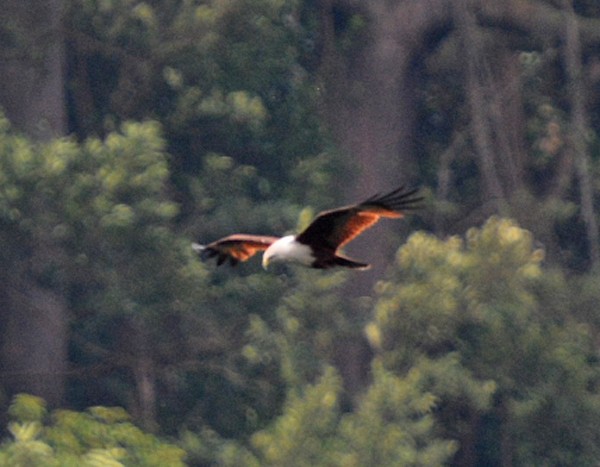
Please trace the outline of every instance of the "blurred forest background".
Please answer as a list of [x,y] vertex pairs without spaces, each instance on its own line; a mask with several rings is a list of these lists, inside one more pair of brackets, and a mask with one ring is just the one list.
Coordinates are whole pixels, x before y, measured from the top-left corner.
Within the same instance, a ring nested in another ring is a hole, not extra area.
[[[459,466],[597,466],[600,461],[600,242],[598,230],[600,190],[600,2],[583,0],[4,0],[0,26],[0,395],[0,465]],[[303,227],[317,211],[360,200],[403,183],[423,185],[424,208],[402,222],[383,222],[351,245],[348,252],[375,265],[368,274],[294,269],[286,276],[263,272],[255,259],[234,269],[200,263],[191,250],[190,241],[206,242],[233,232],[285,234]]]

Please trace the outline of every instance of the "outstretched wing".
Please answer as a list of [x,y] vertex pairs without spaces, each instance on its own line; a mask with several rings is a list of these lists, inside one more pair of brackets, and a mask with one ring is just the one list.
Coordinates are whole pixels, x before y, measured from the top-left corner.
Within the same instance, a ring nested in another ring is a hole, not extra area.
[[402,186],[392,192],[382,195],[377,194],[363,202],[358,204],[327,211],[321,212],[306,229],[297,236],[296,240],[317,249],[325,249],[334,251],[352,240],[364,231],[374,225],[381,217],[394,218],[400,218],[404,216],[404,211],[419,208],[418,203],[424,199],[420,196],[415,196],[419,188],[406,188]]
[[241,261],[246,261],[259,251],[264,251],[274,242],[279,239],[277,237],[245,234],[233,234],[215,241],[207,245],[202,245],[195,243],[192,244],[193,249],[199,254],[201,259],[205,261],[213,257],[217,257],[217,265],[221,265],[228,259],[232,267]]

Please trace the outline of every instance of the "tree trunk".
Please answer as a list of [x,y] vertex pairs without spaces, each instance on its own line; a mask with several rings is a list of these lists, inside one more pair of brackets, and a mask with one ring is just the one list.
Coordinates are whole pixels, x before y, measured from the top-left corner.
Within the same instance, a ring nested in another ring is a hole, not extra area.
[[147,326],[143,319],[139,315],[131,318],[132,340],[133,347],[132,350],[134,355],[132,368],[136,384],[137,394],[136,408],[137,416],[145,430],[155,431],[157,426],[156,419],[156,390],[155,367],[152,355],[152,345]]
[[[13,126],[35,140],[44,141],[66,134],[66,118],[64,89],[63,0],[8,0],[2,3],[3,10],[0,28],[13,34],[8,43],[18,44],[12,47],[0,41],[0,103]],[[5,268],[0,313],[3,324],[0,346],[2,352],[0,356],[2,373],[0,379],[10,395],[16,392],[30,392],[45,398],[53,407],[62,401],[66,381],[68,316],[66,303],[61,293],[42,286],[27,268],[9,267]],[[28,255],[33,258],[39,256],[35,250],[44,247],[34,244]]]
[[65,50],[63,39],[63,7],[62,0],[8,0],[3,3],[3,19],[0,24],[3,29],[10,23],[14,36],[12,40],[20,44],[11,49],[5,48],[0,57],[2,64],[0,68],[0,102],[13,126],[37,140],[46,140],[66,134],[66,116],[64,92],[64,72]]
[[[403,184],[418,183],[417,164],[414,147],[416,70],[413,65],[416,47],[421,47],[427,32],[438,22],[447,22],[447,2],[436,0],[413,2],[390,2],[383,0],[360,2],[349,0],[321,0],[322,38],[322,63],[320,74],[325,90],[324,116],[338,144],[348,154],[354,171],[351,179],[338,178],[339,187],[349,202],[361,200],[377,192],[384,192]],[[349,306],[348,314],[354,313],[362,317],[364,312],[353,299],[364,296],[372,296],[375,282],[385,277],[385,271],[393,263],[399,244],[400,232],[406,233],[406,222],[383,221],[353,241],[346,249],[349,255],[370,263],[371,270],[351,276],[345,291]],[[345,386],[351,398],[361,390],[368,379],[368,348],[360,338],[346,341],[336,361],[344,378]],[[349,54],[340,45],[344,31],[339,29],[340,18],[344,16],[361,15],[370,29],[360,43],[354,44]]]
[[581,200],[581,210],[586,229],[591,267],[597,269],[600,258],[600,236],[593,201],[593,189],[590,171],[589,157],[587,147],[587,118],[585,106],[585,88],[583,82],[581,58],[581,46],[579,36],[579,29],[571,0],[563,0],[566,18],[565,25],[565,35],[564,56],[566,73],[569,81],[571,108],[571,121],[570,144],[575,156],[575,166],[579,184]]
[[13,276],[4,275],[3,290],[0,301],[0,308],[2,329],[0,351],[0,366],[1,382],[9,394],[25,392],[43,397],[54,408],[62,402],[64,394],[64,383],[68,369],[67,358],[67,339],[68,329],[66,317],[67,306],[62,296],[52,290],[42,287],[24,273]]
[[[447,22],[447,2],[436,0],[416,2],[391,2],[380,0],[366,2],[322,0],[321,5],[323,52],[320,74],[325,84],[325,117],[337,142],[351,159],[354,172],[352,180],[339,179],[340,188],[349,200],[355,200],[405,184],[418,183],[417,163],[414,147],[416,70],[412,63],[417,50],[422,47],[428,32],[438,23]],[[398,248],[397,237],[389,233],[402,231],[402,224],[383,223],[355,240],[348,248],[349,255],[354,251],[360,252],[360,258],[372,263],[371,270],[354,277],[350,288],[353,296],[371,295],[374,282],[383,276],[385,270],[393,262],[394,252]],[[335,27],[341,14],[362,16],[369,29],[362,37],[364,41],[353,45],[351,54],[341,52],[339,43],[344,32]],[[364,252],[368,252],[368,258],[364,258]]]
[[494,147],[492,141],[492,131],[486,110],[489,105],[485,90],[489,81],[489,64],[482,55],[481,48],[481,39],[477,33],[477,28],[474,16],[467,4],[466,0],[457,0],[454,4],[454,18],[461,34],[461,45],[465,55],[466,64],[465,79],[465,90],[470,108],[472,132],[476,154],[479,160],[479,166],[482,176],[484,189],[493,202],[496,212],[502,212],[505,205],[506,196],[504,188],[501,182],[495,161]]

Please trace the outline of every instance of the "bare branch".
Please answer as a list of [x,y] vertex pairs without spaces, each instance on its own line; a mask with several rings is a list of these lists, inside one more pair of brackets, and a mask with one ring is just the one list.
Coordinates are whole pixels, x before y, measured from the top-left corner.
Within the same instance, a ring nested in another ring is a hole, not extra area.
[[[477,18],[480,24],[493,27],[498,26],[509,29],[520,30],[530,35],[536,36],[544,41],[563,38],[565,23],[564,12],[560,9],[552,6],[546,2],[535,0],[469,0],[477,13]],[[593,18],[585,18],[578,16],[573,12],[572,19],[578,26],[580,40],[585,46],[600,43],[600,20]]]
[[475,19],[465,0],[459,0],[454,3],[454,19],[461,33],[463,48],[466,60],[466,92],[471,114],[471,120],[474,141],[486,190],[496,205],[496,210],[502,213],[506,198],[494,162],[494,155],[491,130],[485,109],[489,105],[485,95],[482,75],[486,70],[486,65],[483,60],[476,31]]

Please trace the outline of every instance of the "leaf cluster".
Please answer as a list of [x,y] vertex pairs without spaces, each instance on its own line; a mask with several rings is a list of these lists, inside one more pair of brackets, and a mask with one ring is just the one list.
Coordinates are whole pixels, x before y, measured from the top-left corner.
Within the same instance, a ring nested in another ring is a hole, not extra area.
[[14,399],[9,409],[12,420],[8,426],[13,439],[0,444],[0,466],[28,466],[32,465],[55,466],[105,466],[116,467],[125,465],[154,466],[164,465],[183,466],[185,453],[182,449],[144,432],[131,423],[128,414],[120,408],[92,407],[84,412],[76,412],[65,410],[57,410],[48,414],[43,400],[27,394],[18,394]]

